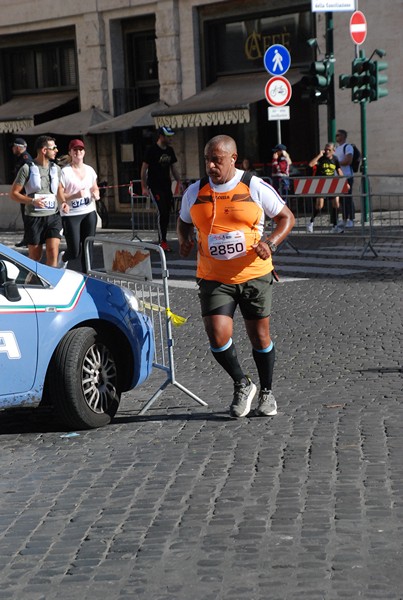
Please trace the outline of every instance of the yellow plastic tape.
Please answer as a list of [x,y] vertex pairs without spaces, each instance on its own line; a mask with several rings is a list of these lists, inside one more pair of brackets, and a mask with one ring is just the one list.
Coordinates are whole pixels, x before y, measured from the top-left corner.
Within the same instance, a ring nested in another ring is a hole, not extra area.
[[168,308],[167,307],[166,312],[167,316],[170,318],[173,325],[178,327],[183,325],[187,322],[187,318],[182,317],[171,312],[172,311]]
[[[187,318],[179,316],[174,313],[168,308],[166,308],[165,311],[168,318],[170,318],[173,325],[178,327],[183,325],[187,322]],[[159,312],[163,312],[165,307],[162,307],[142,301],[141,303],[145,309],[152,310]]]

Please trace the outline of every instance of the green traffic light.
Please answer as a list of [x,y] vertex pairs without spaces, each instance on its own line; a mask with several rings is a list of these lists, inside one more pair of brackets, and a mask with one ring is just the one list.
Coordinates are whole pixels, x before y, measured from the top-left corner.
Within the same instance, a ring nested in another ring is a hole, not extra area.
[[361,56],[352,60],[352,68],[351,75],[343,74],[339,76],[339,87],[342,89],[351,88],[351,100],[356,103],[359,102],[372,102],[388,95],[388,90],[380,86],[388,82],[388,76],[380,73],[388,68],[388,63],[381,61],[372,61],[371,58],[376,52],[379,57],[385,55],[384,51],[377,50],[371,55],[370,59],[365,58],[364,52],[360,52]]
[[309,70],[302,79],[301,82],[302,86],[309,92],[311,98],[320,102],[326,101],[327,94],[334,72],[334,66],[332,62],[327,59],[323,61],[315,61],[310,64]]
[[388,67],[388,63],[381,61],[374,61],[371,66],[371,72],[373,72],[373,82],[371,82],[371,96],[370,101],[375,101],[379,99],[388,95],[388,90],[380,86],[388,82],[388,76],[385,74],[380,74],[381,71],[385,71]]

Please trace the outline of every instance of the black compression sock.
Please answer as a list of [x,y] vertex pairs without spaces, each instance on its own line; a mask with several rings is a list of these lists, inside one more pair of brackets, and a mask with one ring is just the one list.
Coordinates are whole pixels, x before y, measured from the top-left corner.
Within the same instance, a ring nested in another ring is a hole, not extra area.
[[239,382],[246,378],[240,365],[238,360],[236,351],[235,346],[231,338],[227,344],[221,348],[218,349],[210,347],[213,355],[216,360],[224,369],[230,376],[234,382]]
[[273,375],[275,360],[275,348],[273,343],[268,347],[272,349],[265,351],[258,351],[253,348],[253,357],[258,371],[261,389],[272,390],[272,385]]

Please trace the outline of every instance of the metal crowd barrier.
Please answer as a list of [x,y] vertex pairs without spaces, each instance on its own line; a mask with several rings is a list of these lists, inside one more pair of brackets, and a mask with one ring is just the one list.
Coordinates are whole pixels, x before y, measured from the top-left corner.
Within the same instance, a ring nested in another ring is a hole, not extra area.
[[[370,175],[364,176],[358,172],[354,176],[352,195],[355,212],[354,226],[350,228],[344,226],[343,235],[348,239],[362,242],[363,247],[361,258],[370,249],[374,256],[379,256],[374,246],[378,240],[385,238],[389,240],[395,239],[403,240],[403,192],[400,192],[403,175]],[[296,177],[291,179],[291,191],[285,199],[296,219],[296,224],[288,239],[288,245],[292,245],[291,240],[298,244],[297,239],[306,236],[314,237],[321,236],[338,235],[342,232],[332,234],[331,213],[332,198],[339,197],[340,201],[340,207],[338,211],[338,220],[342,219],[342,205],[350,193],[341,187],[346,178],[338,177],[327,178],[313,177]],[[313,234],[307,231],[307,226],[311,218],[317,197],[323,197],[327,199],[321,213],[315,218]],[[322,186],[323,182],[327,184],[332,182],[336,189],[328,189]],[[297,246],[292,247],[298,252]]]
[[[157,245],[138,241],[108,237],[100,235],[95,237],[88,237],[85,241],[85,260],[88,274],[96,278],[102,279],[130,289],[134,292],[138,301],[140,310],[149,317],[153,325],[154,333],[155,351],[153,366],[166,374],[166,379],[138,414],[143,415],[154,403],[170,383],[203,406],[208,404],[176,380],[174,356],[174,342],[171,323],[180,318],[173,314],[170,308],[168,278],[169,278],[164,251]],[[94,270],[91,264],[90,245],[95,239],[102,244],[104,263],[104,270]],[[159,263],[161,271],[161,281],[153,280],[153,266],[152,255]]]
[[[403,233],[403,175],[380,175],[374,174],[364,176],[360,173],[355,173],[354,178],[352,195],[355,212],[354,227],[344,229],[344,235],[349,239],[361,242],[363,247],[362,256],[370,249],[375,257],[378,255],[374,246],[377,241],[383,238],[401,240]],[[290,190],[285,199],[296,219],[296,224],[285,245],[290,246],[298,253],[296,238],[303,236],[326,236],[331,234],[331,199],[338,196],[341,202],[337,218],[342,219],[342,205],[349,193],[345,187],[346,177],[319,177],[302,175],[290,177],[291,184]],[[136,194],[141,188],[141,182],[136,180],[130,183],[132,239],[140,240],[143,232],[152,232],[158,235],[158,213],[154,199]],[[306,231],[311,218],[315,201],[319,197],[327,198],[322,213],[315,218],[313,234]],[[175,232],[182,196],[175,196],[168,231]]]
[[[155,200],[152,195],[144,197],[141,193],[141,180],[134,180],[130,182],[129,188],[131,212],[131,220],[132,240],[136,239],[141,241],[142,232],[154,232],[158,234],[159,230],[159,222],[157,205]],[[179,213],[182,195],[174,195],[173,200],[174,200],[168,227],[168,231],[171,233],[176,231],[176,227],[177,217]]]

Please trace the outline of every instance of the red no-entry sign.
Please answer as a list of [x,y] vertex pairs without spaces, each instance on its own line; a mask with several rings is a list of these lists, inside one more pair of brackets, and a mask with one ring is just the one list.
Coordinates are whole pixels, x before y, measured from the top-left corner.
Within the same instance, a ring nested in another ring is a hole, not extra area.
[[365,41],[367,33],[367,24],[365,16],[361,11],[355,11],[352,15],[350,19],[350,32],[352,39],[355,44],[360,45]]

